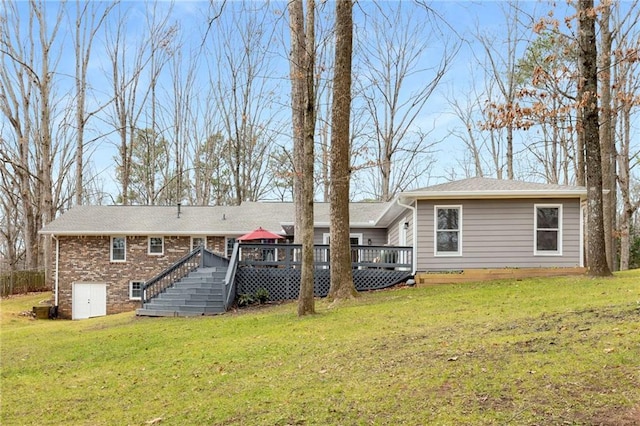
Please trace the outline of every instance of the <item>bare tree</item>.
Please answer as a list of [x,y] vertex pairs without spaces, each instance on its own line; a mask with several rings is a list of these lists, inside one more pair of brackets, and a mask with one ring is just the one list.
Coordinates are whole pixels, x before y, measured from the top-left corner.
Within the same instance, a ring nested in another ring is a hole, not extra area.
[[599,73],[600,95],[600,140],[602,167],[603,192],[603,219],[604,225],[606,257],[609,267],[612,271],[616,267],[615,254],[616,241],[614,234],[616,211],[615,201],[616,185],[615,145],[614,140],[615,118],[612,108],[612,85],[611,64],[612,48],[614,35],[610,27],[611,15],[611,4],[605,0],[600,6],[600,16],[598,20],[600,32]]
[[192,203],[198,205],[208,205],[213,204],[220,205],[226,203],[226,197],[230,190],[228,182],[230,178],[225,168],[219,154],[223,143],[223,137],[220,133],[212,134],[205,138],[204,142],[198,142],[195,147],[195,153],[192,154],[193,176],[193,199]]
[[222,132],[225,138],[226,146],[222,154],[229,170],[232,183],[232,191],[231,198],[234,204],[239,204],[243,201],[254,201],[260,199],[268,190],[272,177],[267,173],[269,153],[280,130],[280,124],[276,122],[278,106],[276,96],[277,88],[273,79],[269,78],[272,68],[272,57],[268,47],[274,36],[275,26],[266,12],[268,5],[243,1],[230,4],[224,13],[228,13],[228,19],[216,21],[212,27],[210,38],[219,45],[207,46],[212,49],[215,62],[211,70],[210,80],[216,91],[216,106],[223,122]]
[[316,120],[315,77],[315,0],[307,0],[305,15],[302,0],[292,0],[289,4],[291,43],[291,52],[290,59],[292,90],[292,120],[294,140],[294,195],[296,215],[295,232],[295,240],[302,243],[302,260],[301,281],[298,302],[298,315],[302,316],[315,313],[314,296],[314,246],[313,242],[314,228],[314,142]]
[[131,153],[130,181],[131,193],[130,201],[134,204],[147,205],[153,205],[158,204],[158,199],[162,192],[162,185],[167,184],[163,179],[162,173],[168,162],[168,142],[163,137],[156,134],[153,129],[137,129],[133,140],[130,147]]
[[[15,2],[4,2],[4,16],[1,20],[0,51],[2,55],[2,68],[0,72],[2,83],[2,111],[11,124],[12,132],[11,139],[15,144],[6,151],[3,160],[10,162],[19,183],[23,216],[22,220],[26,254],[26,264],[28,268],[47,267],[50,261],[50,239],[37,240],[37,231],[41,226],[50,222],[55,217],[54,168],[62,151],[69,152],[59,144],[64,143],[65,137],[54,138],[57,100],[56,85],[56,71],[61,50],[57,48],[58,33],[64,12],[61,4],[54,13],[48,14],[46,2],[31,0],[26,7],[28,15],[27,26],[21,25],[20,17],[21,11]],[[60,174],[64,176],[64,168]]]
[[466,159],[465,164],[470,164],[469,171],[465,177],[484,177],[483,156],[486,144],[485,137],[486,132],[482,132],[476,125],[476,120],[477,114],[482,112],[481,101],[483,95],[473,93],[475,89],[473,88],[466,90],[470,97],[460,100],[458,96],[452,95],[448,97],[448,102],[452,112],[460,122],[461,125],[450,131],[451,136],[461,141],[465,148],[465,155]]
[[140,117],[149,94],[149,90],[141,87],[141,75],[149,60],[146,50],[148,40],[144,39],[135,46],[127,39],[126,30],[126,19],[121,9],[114,29],[107,27],[106,32],[107,43],[106,47],[110,66],[109,75],[113,98],[110,110],[110,121],[118,137],[118,154],[115,159],[117,167],[117,179],[120,184],[119,202],[125,205],[130,204],[131,191],[132,144],[136,134]]
[[607,264],[605,247],[603,218],[602,181],[602,170],[598,123],[597,74],[597,54],[594,9],[593,0],[579,0],[577,7],[579,26],[579,48],[578,52],[582,76],[579,87],[579,97],[583,120],[582,127],[585,139],[588,198],[588,252],[589,274],[593,276],[610,276],[611,272]]
[[89,119],[102,109],[102,105],[92,111],[87,111],[86,105],[88,69],[94,40],[98,32],[111,10],[115,7],[116,3],[104,5],[92,2],[87,2],[83,4],[76,0],[75,8],[76,14],[74,23],[75,85],[76,150],[75,159],[75,203],[79,205],[83,204],[84,195],[85,143],[85,131]]
[[[3,116],[10,122],[11,134],[1,138],[2,148],[0,152],[6,173],[11,173],[16,177],[13,185],[18,189],[20,196],[19,210],[22,216],[15,219],[21,223],[21,237],[24,242],[24,264],[27,269],[37,269],[38,261],[36,213],[37,209],[31,191],[31,181],[33,177],[30,170],[34,170],[30,143],[33,121],[31,110],[32,94],[37,75],[29,64],[33,59],[35,53],[27,51],[27,47],[18,42],[15,38],[22,35],[20,17],[16,2],[3,2],[3,19],[0,19],[0,54],[0,99]],[[24,39],[32,39],[32,27]],[[13,17],[13,23],[8,19]],[[3,127],[3,133],[7,132]]]
[[[506,141],[505,158],[507,169],[507,179],[514,179],[514,154],[513,150],[514,140],[514,132],[520,125],[516,122],[518,115],[515,111],[519,108],[517,100],[518,82],[517,78],[518,54],[518,49],[524,37],[524,29],[520,17],[520,5],[516,2],[503,3],[504,25],[506,32],[506,40],[500,43],[479,28],[476,33],[476,39],[480,42],[487,61],[480,61],[485,67],[488,78],[496,83],[499,99],[491,99],[487,106],[490,110],[488,114],[489,120],[484,123],[484,127],[489,129],[502,128],[506,130]],[[499,179],[503,178],[501,166],[495,170]]]
[[632,238],[633,219],[640,207],[640,199],[638,193],[637,175],[633,171],[640,163],[640,153],[637,146],[633,144],[633,132],[632,123],[640,105],[640,80],[639,76],[640,53],[640,44],[637,25],[639,11],[637,7],[638,3],[634,1],[630,7],[631,13],[621,15],[620,4],[616,4],[613,13],[613,36],[615,47],[612,52],[612,70],[613,88],[611,114],[616,117],[617,128],[614,140],[618,140],[618,146],[613,145],[614,153],[618,158],[614,161],[617,167],[617,180],[619,191],[621,210],[619,214],[618,230],[620,245],[620,252],[619,266],[620,270],[629,269]]
[[306,50],[304,12],[302,0],[293,0],[288,3],[290,41],[291,47],[289,57],[291,88],[292,131],[293,149],[293,190],[294,212],[294,230],[295,228],[294,242],[299,244],[302,240],[302,235],[305,230],[302,227],[303,218],[305,211],[303,187],[304,183],[303,168],[305,163],[304,152],[304,131],[306,84]]
[[[376,188],[375,198],[387,202],[399,191],[411,186],[425,170],[424,166],[433,150],[433,142],[429,142],[428,133],[416,125],[418,118],[451,64],[459,46],[449,47],[447,41],[434,38],[433,26],[424,24],[435,19],[428,10],[426,16],[417,15],[421,9],[406,9],[401,1],[388,11],[380,10],[371,17],[371,25],[364,34],[360,47],[359,55],[361,63],[358,81],[360,87],[358,91],[366,103],[368,121],[372,126],[373,133],[369,136],[374,142],[369,151],[376,177],[372,180]],[[432,67],[428,68],[423,65],[427,50],[437,44],[444,51]],[[417,163],[423,164],[420,168],[410,167]]]
[[328,298],[332,300],[351,298],[357,295],[354,284],[351,267],[349,215],[350,152],[350,142],[349,131],[350,125],[353,17],[353,4],[351,0],[336,0],[335,31],[335,63],[333,83],[333,96],[330,162],[331,166],[330,213],[330,266],[331,274]]
[[[21,263],[24,259],[24,250],[21,246],[21,232],[20,228],[21,222],[21,209],[19,185],[12,163],[2,158],[0,162],[0,199],[0,221],[4,224],[0,229],[0,257],[3,261],[0,265],[0,270],[7,268],[11,271],[18,270]],[[0,139],[0,146],[4,150],[6,147],[3,139]]]
[[[171,155],[168,151],[170,146],[166,141],[168,126],[160,127],[160,116],[166,109],[161,108],[159,97],[160,81],[165,67],[179,48],[173,45],[178,27],[170,23],[170,17],[173,7],[171,2],[166,9],[161,7],[161,2],[146,3],[146,31],[148,35],[148,42],[147,46],[149,62],[147,67],[149,98],[145,116],[146,122],[145,126],[152,131],[146,133],[147,137],[152,137],[157,140],[150,140],[145,146],[150,150],[149,158],[153,160],[162,159],[160,164],[151,163],[143,165],[149,169],[145,172],[149,180],[147,188],[154,191],[150,194],[149,203],[155,204],[163,199],[167,201],[167,195],[176,179],[170,171]],[[164,152],[154,152],[159,148]],[[182,106],[174,104],[176,109]],[[158,193],[154,192],[157,187]]]
[[[199,128],[203,127],[202,121],[195,120],[194,114],[197,110],[198,90],[196,82],[199,63],[197,51],[190,51],[188,56],[183,54],[185,49],[181,40],[174,46],[170,59],[170,79],[171,85],[167,90],[167,105],[171,106],[164,111],[169,117],[163,127],[167,129],[168,146],[173,154],[167,154],[169,158],[173,157],[173,164],[167,164],[167,171],[164,177],[165,182],[172,182],[170,186],[165,189],[163,199],[165,203],[180,203],[187,195],[189,184],[189,172],[186,167],[189,149],[189,145],[194,143]],[[176,27],[176,31],[183,28]]]

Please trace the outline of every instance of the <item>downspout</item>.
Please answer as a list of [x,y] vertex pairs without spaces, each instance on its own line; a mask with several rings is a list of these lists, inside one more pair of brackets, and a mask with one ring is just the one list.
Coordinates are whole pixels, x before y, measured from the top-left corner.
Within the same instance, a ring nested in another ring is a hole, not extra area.
[[400,200],[400,198],[397,198],[397,204],[402,207],[410,209],[413,213],[413,227],[412,225],[413,233],[412,242],[413,246],[412,255],[412,275],[416,276],[415,275],[417,267],[417,208],[411,205],[403,204]]
[[59,274],[59,242],[58,238],[54,235],[51,236],[56,242],[56,251],[55,264],[54,287],[54,306],[57,311],[58,306]]

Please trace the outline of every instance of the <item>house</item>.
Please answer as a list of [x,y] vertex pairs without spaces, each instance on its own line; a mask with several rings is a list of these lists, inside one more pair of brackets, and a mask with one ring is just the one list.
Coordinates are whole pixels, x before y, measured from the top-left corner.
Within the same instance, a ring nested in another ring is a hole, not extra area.
[[583,187],[543,184],[485,178],[472,178],[400,193],[395,204],[390,206],[387,215],[398,217],[389,229],[390,244],[407,244],[413,246],[415,259],[414,264],[417,271],[457,270],[485,268],[566,268],[583,267],[583,248],[584,244],[582,203],[586,198],[587,190]]
[[[581,204],[586,197],[586,188],[481,178],[471,178],[401,193],[391,202],[350,203],[350,232],[353,245],[359,247],[356,253],[381,253],[384,247],[407,246],[411,248],[392,259],[412,269],[406,272],[418,277],[439,272],[455,272],[471,270],[527,268],[564,270],[583,266],[583,215]],[[236,206],[77,206],[44,227],[40,234],[52,236],[54,243],[53,270],[47,275],[54,289],[54,305],[62,318],[79,318],[129,311],[140,307],[145,282],[163,272],[198,247],[204,247],[223,260],[231,258],[236,238],[260,226],[291,239],[293,232],[293,203],[247,202]],[[327,244],[329,237],[329,206],[325,203],[316,203],[314,244]],[[368,269],[380,258],[353,258],[359,269]]]

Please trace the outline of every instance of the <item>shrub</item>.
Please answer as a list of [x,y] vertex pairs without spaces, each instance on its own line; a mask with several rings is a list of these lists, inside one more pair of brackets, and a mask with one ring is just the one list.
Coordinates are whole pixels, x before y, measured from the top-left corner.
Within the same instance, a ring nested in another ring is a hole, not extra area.
[[265,303],[269,300],[269,291],[263,288],[259,288],[256,292],[255,294],[255,298],[260,304],[264,304]]
[[240,307],[247,306],[256,302],[254,296],[248,293],[242,293],[238,295],[237,300],[237,306]]

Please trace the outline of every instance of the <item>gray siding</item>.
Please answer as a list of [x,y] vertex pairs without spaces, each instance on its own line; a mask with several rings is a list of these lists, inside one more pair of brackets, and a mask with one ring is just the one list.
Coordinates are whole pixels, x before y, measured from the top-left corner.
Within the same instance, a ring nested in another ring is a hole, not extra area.
[[[580,203],[578,199],[525,199],[521,200],[468,200],[418,201],[418,220],[417,271],[475,268],[574,267],[580,266]],[[534,204],[562,204],[562,255],[534,255]],[[434,205],[462,205],[462,256],[434,256]]]
[[[372,241],[372,246],[381,246],[387,244],[387,230],[383,228],[352,228],[349,233],[356,234],[362,234],[362,244],[367,245],[369,237]],[[323,244],[323,235],[330,232],[328,227],[326,228],[314,228],[314,244]]]
[[395,246],[399,245],[399,236],[400,228],[401,224],[408,223],[409,227],[406,234],[406,246],[413,246],[413,230],[414,226],[413,219],[413,212],[410,210],[408,210],[400,216],[394,221],[390,225],[388,230],[389,242],[390,245]]

